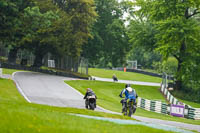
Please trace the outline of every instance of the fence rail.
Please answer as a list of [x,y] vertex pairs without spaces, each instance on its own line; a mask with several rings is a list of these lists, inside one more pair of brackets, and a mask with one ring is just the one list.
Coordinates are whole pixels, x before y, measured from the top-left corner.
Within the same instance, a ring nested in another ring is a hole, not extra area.
[[[76,72],[82,74],[88,75],[88,60],[84,58],[80,57],[74,58],[70,56],[68,56],[58,57],[49,53],[48,53],[43,57],[42,62],[42,66],[47,68],[50,67],[56,69],[63,70],[61,71]],[[16,61],[11,63],[8,61],[9,55],[9,49],[2,47],[0,47],[0,63],[3,63],[8,65],[4,65],[4,66],[8,66],[10,65],[7,64],[16,65],[19,69],[19,66],[21,66],[20,68],[31,67],[33,66],[35,58],[34,54],[28,51],[19,49],[16,56],[16,59],[10,59]],[[51,61],[51,63],[48,62]],[[48,65],[51,64],[51,66]]]
[[190,119],[200,120],[200,108],[194,108],[186,104],[181,102],[172,95],[171,94],[168,90],[168,85],[167,78],[168,77],[164,76],[163,77],[162,83],[160,89],[161,92],[165,97],[168,100],[169,104],[165,103],[166,102],[150,100],[139,97],[138,98],[137,107],[139,107],[148,111],[150,111],[158,113],[172,115],[172,105],[176,105],[178,106],[182,105],[183,107],[183,117]]
[[176,98],[172,95],[168,89],[167,75],[165,74],[163,74],[163,78],[162,83],[160,90],[161,92],[166,98],[170,104],[177,105],[184,105],[184,109],[186,110],[187,114],[185,114],[187,118],[192,119],[200,119],[200,108],[194,108],[189,105],[186,104],[181,102]]
[[150,100],[139,97],[138,98],[137,107],[139,107],[148,111],[157,112],[155,113],[169,114],[170,110],[170,105],[169,107],[166,103],[159,101]]

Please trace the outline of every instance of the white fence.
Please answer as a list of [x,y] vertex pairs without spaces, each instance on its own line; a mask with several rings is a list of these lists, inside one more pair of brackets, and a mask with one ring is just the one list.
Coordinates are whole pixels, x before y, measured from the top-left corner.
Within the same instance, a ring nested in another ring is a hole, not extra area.
[[[166,98],[169,102],[170,104],[165,103],[161,101],[157,101],[145,99],[140,97],[138,97],[137,107],[139,107],[148,111],[152,111],[153,112],[172,115],[173,112],[172,108],[176,108],[176,106],[183,106],[183,117],[190,119],[196,119],[194,120],[200,119],[200,108],[194,108],[186,104],[181,102],[172,95],[171,94],[168,90],[167,81],[166,79],[163,79],[160,89],[161,92]],[[179,115],[178,113],[177,116]]]
[[189,105],[186,104],[181,102],[176,98],[168,91],[168,87],[167,78],[163,77],[163,79],[160,90],[161,92],[166,98],[168,100],[170,104],[177,105],[184,105],[185,109],[186,114],[185,112],[185,114],[187,118],[194,119],[200,119],[200,108],[194,108]]
[[170,105],[169,107],[166,103],[159,101],[150,100],[139,97],[138,98],[137,107],[143,108],[144,109],[148,111],[157,112],[155,113],[169,114],[170,110]]

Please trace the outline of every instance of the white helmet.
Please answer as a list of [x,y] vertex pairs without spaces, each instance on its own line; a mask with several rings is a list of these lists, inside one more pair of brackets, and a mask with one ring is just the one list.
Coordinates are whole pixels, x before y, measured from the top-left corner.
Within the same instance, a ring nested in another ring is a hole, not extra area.
[[125,88],[130,92],[134,90],[130,87]]

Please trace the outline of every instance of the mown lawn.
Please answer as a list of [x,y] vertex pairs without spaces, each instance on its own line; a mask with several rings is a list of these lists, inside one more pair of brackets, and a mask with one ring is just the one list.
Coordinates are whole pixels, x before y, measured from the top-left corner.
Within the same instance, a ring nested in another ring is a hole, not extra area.
[[3,68],[3,74],[8,74],[12,75],[12,73],[19,71],[24,71],[22,70],[11,69]]
[[112,77],[114,73],[116,75],[118,79],[125,80],[140,81],[146,82],[150,82],[161,83],[162,79],[160,78],[146,75],[132,72],[127,72],[112,70],[101,69],[93,68],[89,68],[89,75],[94,76],[105,78],[112,78]]
[[200,108],[200,103],[196,103],[184,100],[179,99],[179,101],[180,101],[191,106],[195,108]]
[[90,119],[69,115],[68,113],[73,113],[89,115],[104,117],[118,118],[125,119],[132,119],[123,116],[104,113],[91,111],[90,110],[70,108],[53,107],[49,106],[35,104],[27,103],[17,90],[12,80],[2,79],[0,77],[0,133],[34,133],[38,132],[45,133],[64,133],[68,132],[73,133],[115,133],[128,132],[141,133],[145,132],[154,133],[159,133],[161,132],[166,133],[170,133],[169,132],[138,125],[122,125],[116,124],[109,122]]
[[[83,94],[85,94],[86,90],[86,88],[90,88],[94,90],[98,98],[97,100],[97,104],[106,109],[108,109],[117,112],[121,112],[121,107],[120,100],[121,100],[119,96],[120,93],[125,84],[115,83],[107,82],[95,81],[78,80],[74,81],[64,81],[71,86],[76,89]],[[159,119],[175,121],[188,123],[200,125],[200,120],[194,120],[182,118],[175,117],[167,115],[155,113],[154,112],[146,111],[142,109],[138,108],[135,114],[136,115]],[[158,87],[153,87],[136,85],[132,85],[132,87],[136,89],[136,91],[140,97],[153,100],[158,100],[165,101],[164,98],[160,92],[159,93]]]
[[[93,81],[80,80],[76,81],[66,81],[68,84],[75,88],[83,94],[85,94],[86,90],[86,88],[92,88],[95,92],[97,94],[99,106],[100,104],[101,106],[112,110],[118,112],[120,112],[121,105],[120,102],[121,98],[119,96],[120,93],[125,86],[125,84],[119,83],[106,82],[98,81]],[[158,89],[159,87],[148,86],[132,85],[133,89],[134,87],[138,95],[139,96],[148,99],[152,99],[156,100],[165,101],[164,97],[161,95]]]

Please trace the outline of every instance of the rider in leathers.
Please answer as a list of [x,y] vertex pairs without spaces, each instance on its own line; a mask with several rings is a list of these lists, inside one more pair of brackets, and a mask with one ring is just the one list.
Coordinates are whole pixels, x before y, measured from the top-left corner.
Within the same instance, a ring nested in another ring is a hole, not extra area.
[[[89,105],[89,101],[88,96],[93,96],[94,94],[95,98],[96,99],[97,99],[97,98],[96,94],[91,90],[93,89],[87,88],[86,94],[85,95],[83,99],[87,99],[85,101],[85,106],[87,109]],[[95,101],[95,108],[96,106],[96,100]]]
[[[124,93],[125,95],[125,99],[122,99],[121,101],[123,109],[122,107],[122,114],[124,112],[126,107],[127,107],[127,100],[129,99],[134,101],[135,104],[136,102],[136,98],[138,97],[136,92],[135,89],[131,88],[130,85],[131,84],[126,84],[125,88],[122,90],[119,96],[122,98]],[[124,105],[125,103],[125,107]]]

